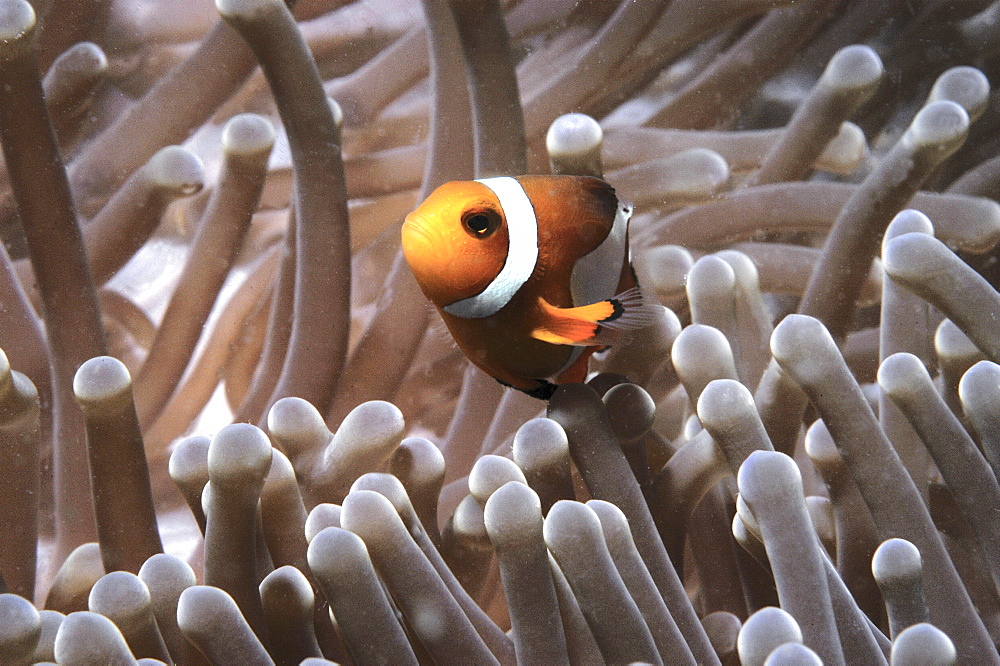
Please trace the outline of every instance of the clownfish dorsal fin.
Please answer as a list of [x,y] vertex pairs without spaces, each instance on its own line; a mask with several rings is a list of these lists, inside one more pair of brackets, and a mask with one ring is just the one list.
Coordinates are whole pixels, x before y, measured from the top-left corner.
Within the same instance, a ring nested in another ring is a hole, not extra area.
[[578,177],[576,181],[583,196],[581,200],[589,207],[591,214],[597,218],[610,220],[615,216],[619,201],[614,187],[604,180],[593,177]]
[[592,346],[613,345],[622,331],[642,328],[653,322],[655,315],[654,308],[644,303],[641,292],[637,286],[610,299],[583,306],[568,308],[555,307],[540,296],[539,301],[542,312],[542,324],[534,329],[531,334],[534,338],[554,344]]

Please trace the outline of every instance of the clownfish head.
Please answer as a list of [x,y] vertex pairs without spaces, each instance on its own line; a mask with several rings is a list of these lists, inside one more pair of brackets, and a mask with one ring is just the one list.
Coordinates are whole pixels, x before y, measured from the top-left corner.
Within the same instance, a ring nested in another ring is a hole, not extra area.
[[480,294],[491,284],[504,268],[509,248],[509,236],[504,210],[496,193],[481,181],[453,181],[440,186],[415,210],[406,216],[402,229],[402,247],[404,255],[425,295],[437,306],[443,308]]

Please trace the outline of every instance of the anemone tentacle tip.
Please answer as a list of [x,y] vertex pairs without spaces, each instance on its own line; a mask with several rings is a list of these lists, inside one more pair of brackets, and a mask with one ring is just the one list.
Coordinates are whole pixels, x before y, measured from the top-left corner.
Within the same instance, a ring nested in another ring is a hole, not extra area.
[[28,32],[34,29],[36,21],[35,11],[30,3],[25,0],[3,0],[0,4],[0,57],[4,56],[6,51],[16,48],[16,46]]
[[73,387],[77,400],[86,404],[98,402],[120,394],[131,386],[132,378],[126,366],[119,360],[110,356],[102,356],[90,359],[81,365],[74,378]]

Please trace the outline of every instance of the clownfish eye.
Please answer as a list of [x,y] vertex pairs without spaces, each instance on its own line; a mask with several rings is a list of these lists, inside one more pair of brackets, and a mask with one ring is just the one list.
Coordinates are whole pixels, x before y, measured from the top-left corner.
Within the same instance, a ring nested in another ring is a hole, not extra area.
[[469,218],[467,225],[474,233],[481,234],[485,233],[489,227],[489,219],[484,215],[476,215]]
[[489,237],[500,225],[500,218],[494,211],[477,211],[471,212],[462,217],[462,222],[463,226],[469,234],[476,238],[481,239]]

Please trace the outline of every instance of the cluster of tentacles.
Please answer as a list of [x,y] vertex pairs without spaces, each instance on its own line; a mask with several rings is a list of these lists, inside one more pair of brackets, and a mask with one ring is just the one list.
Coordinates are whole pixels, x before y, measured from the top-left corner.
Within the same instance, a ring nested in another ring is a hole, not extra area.
[[[1000,301],[996,245],[1000,240],[1000,111],[988,84],[999,72],[1000,2],[932,0],[624,0],[304,0],[0,1],[0,452],[0,662],[6,663],[648,663],[1000,663]],[[447,180],[546,172],[603,176],[636,209],[630,232],[635,269],[656,321],[594,358],[589,382],[560,387],[547,403],[509,391],[470,365],[438,325],[399,252],[399,223],[421,198]]]

